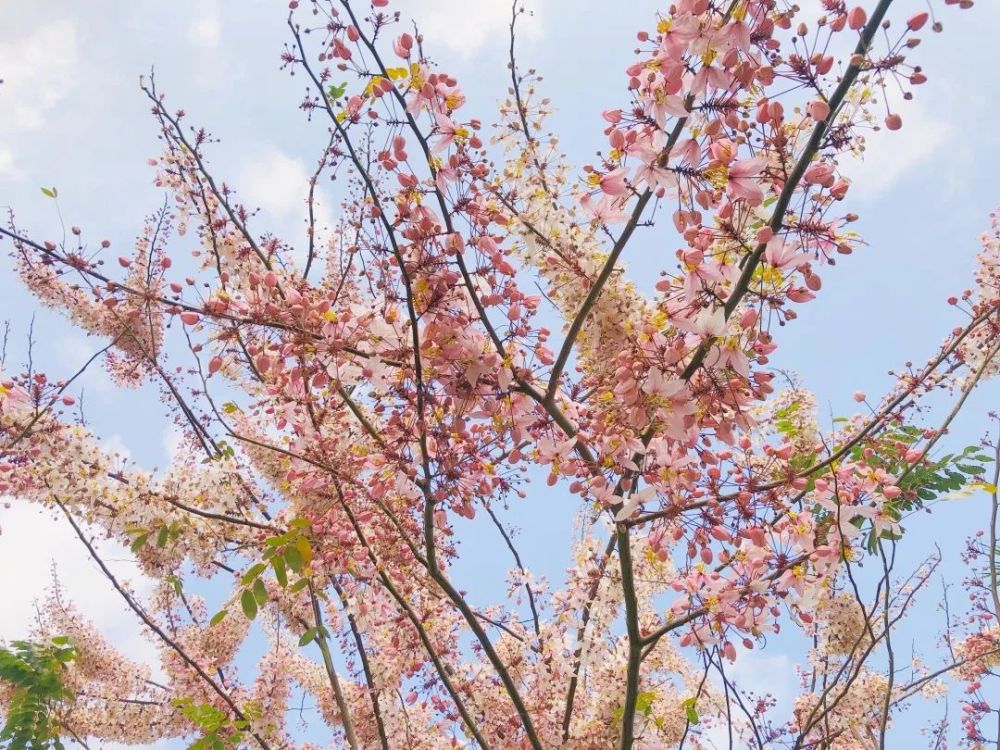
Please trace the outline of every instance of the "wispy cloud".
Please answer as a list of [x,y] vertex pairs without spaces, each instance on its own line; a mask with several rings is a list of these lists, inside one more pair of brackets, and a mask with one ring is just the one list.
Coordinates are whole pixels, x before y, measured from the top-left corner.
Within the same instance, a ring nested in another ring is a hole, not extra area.
[[245,202],[253,206],[257,206],[275,217],[286,217],[290,214],[304,209],[308,186],[309,175],[303,161],[293,157],[272,146],[266,146],[256,152],[250,161],[243,166],[239,173],[238,184]]
[[78,68],[78,36],[76,26],[71,20],[63,19],[39,26],[30,33],[14,41],[0,44],[0,58],[3,62],[3,84],[0,88],[0,107],[4,111],[3,122],[4,130],[9,132],[38,130],[44,127],[51,111],[66,98],[73,88]]
[[[466,57],[470,56],[489,46],[507,47],[512,3],[499,0],[406,0],[397,4],[404,17],[413,16],[421,32],[436,45],[442,45]],[[518,21],[519,38],[536,41],[541,37],[543,29],[541,11],[542,1],[531,2],[530,13],[520,17]]]
[[898,185],[901,179],[940,152],[953,133],[953,125],[949,120],[935,114],[919,101],[903,102],[903,100],[889,102],[889,111],[901,114],[905,123],[900,131],[891,132],[884,129],[868,135],[863,159],[843,159],[842,172],[852,183],[852,196],[864,201],[871,201],[879,198]]
[[[16,501],[0,515],[0,570],[17,571],[16,575],[5,576],[4,605],[0,609],[0,639],[8,640],[28,636],[36,618],[36,603],[44,599],[56,575],[65,595],[77,603],[98,629],[128,657],[153,665],[157,663],[157,650],[142,634],[137,620],[105,578],[65,519],[57,517],[35,505]],[[138,572],[131,560],[132,556],[125,548],[115,543],[97,539],[94,543],[102,557],[118,578],[128,581],[133,591],[141,597],[152,590],[152,581]]]
[[6,179],[12,181],[19,180],[23,177],[23,173],[17,165],[15,159],[13,151],[6,147],[0,145],[0,178]]
[[166,465],[172,464],[181,454],[184,443],[185,436],[183,431],[177,425],[170,423],[164,430],[161,441],[161,445],[166,458]]
[[187,39],[193,44],[204,49],[215,49],[219,47],[222,35],[222,17],[218,5],[214,2],[205,2],[197,4],[199,9],[187,29]]
[[[259,207],[264,215],[262,225],[294,246],[296,250],[295,262],[301,263],[305,255],[304,243],[306,234],[307,201],[309,182],[312,174],[301,159],[295,158],[272,146],[266,146],[256,151],[252,161],[247,162],[239,172],[237,184],[244,202],[249,207]],[[331,228],[333,224],[332,214],[321,190],[317,190],[315,213],[318,238],[322,243],[324,228]]]
[[[759,696],[769,695],[775,702],[775,716],[789,716],[792,706],[792,700],[796,693],[796,674],[793,662],[788,655],[779,653],[770,655],[765,655],[755,651],[740,651],[734,663],[726,665],[726,678],[738,688],[742,696],[746,697],[750,693]],[[708,746],[721,749],[729,747],[729,731],[725,724],[717,723],[705,729],[701,736]],[[735,737],[739,737],[739,728],[745,729],[745,723],[737,716],[733,724]],[[713,673],[712,680],[717,690],[722,693],[721,681]]]

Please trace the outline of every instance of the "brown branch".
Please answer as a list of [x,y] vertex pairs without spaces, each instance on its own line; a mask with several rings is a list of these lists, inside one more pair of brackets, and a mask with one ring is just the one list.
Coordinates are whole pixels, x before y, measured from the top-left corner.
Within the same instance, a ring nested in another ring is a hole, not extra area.
[[352,750],[358,750],[359,746],[353,724],[332,658],[327,640],[327,635],[323,621],[322,614],[312,581],[308,580],[308,587],[315,624],[316,641],[320,649],[326,673],[334,695],[344,730],[346,739]]
[[406,615],[416,630],[417,634],[440,678],[468,729],[483,750],[489,750],[490,746],[470,714],[462,697],[451,679],[449,671],[432,643],[421,621],[405,598],[391,581],[383,566],[376,557],[360,525],[338,486],[338,495],[343,509],[370,561],[375,568],[380,581]]
[[355,618],[348,606],[346,594],[334,577],[330,576],[330,581],[342,604],[352,634],[357,648],[372,705],[373,712],[380,741],[383,750],[389,750],[389,746],[379,700],[378,693],[374,680],[366,647]]

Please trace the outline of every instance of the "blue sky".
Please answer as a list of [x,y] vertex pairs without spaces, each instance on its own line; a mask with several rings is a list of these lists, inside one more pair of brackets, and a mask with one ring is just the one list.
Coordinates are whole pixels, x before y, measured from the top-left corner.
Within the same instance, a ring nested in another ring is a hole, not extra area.
[[[62,229],[53,204],[38,187],[58,185],[63,219],[124,248],[141,228],[143,217],[163,202],[145,160],[158,154],[155,125],[136,83],[153,66],[167,99],[222,140],[210,150],[216,170],[262,213],[253,226],[301,243],[307,177],[326,135],[296,110],[305,83],[279,70],[287,5],[276,0],[177,0],[139,3],[120,0],[23,2],[0,0],[0,207],[15,209],[18,223],[36,237],[58,239]],[[846,168],[857,183],[848,198],[868,247],[824,273],[824,292],[782,331],[775,365],[797,371],[828,415],[851,414],[855,389],[877,396],[892,381],[886,372],[910,359],[921,363],[958,319],[944,299],[969,285],[978,236],[999,199],[1000,103],[995,96],[995,40],[1000,27],[1000,2],[985,0],[970,12],[942,11],[945,33],[928,36],[914,55],[930,77],[913,102],[894,103],[906,123],[899,133],[873,137],[865,161]],[[633,0],[534,0],[519,39],[521,64],[544,74],[543,89],[558,109],[551,123],[572,163],[582,166],[602,144],[600,110],[625,102],[623,68],[630,60],[636,32],[667,4]],[[52,560],[62,581],[106,631],[134,655],[147,657],[151,650],[63,526],[17,506],[0,510],[0,570],[19,572],[5,577],[5,605],[0,615],[0,639],[22,636],[32,613],[31,600],[49,580]],[[506,89],[507,0],[401,0],[393,6],[418,19],[432,55],[461,81],[469,98],[468,111],[489,124]],[[94,429],[146,467],[165,464],[173,437],[153,391],[116,392],[97,367],[84,379],[86,412]],[[914,520],[900,570],[920,559],[937,541],[946,555],[945,573],[955,581],[963,573],[958,557],[965,537],[987,520],[984,496],[943,505],[932,517]],[[558,577],[569,550],[551,543],[569,529],[574,505],[563,496],[533,490],[539,508],[521,536],[528,564]],[[36,314],[36,359],[53,375],[72,372],[99,346],[50,313]],[[0,316],[12,324],[11,365],[17,367],[34,305],[2,260]],[[678,239],[664,227],[641,236],[623,259],[636,279],[649,279],[672,258]],[[951,446],[975,443],[988,425],[984,414],[1000,402],[995,382],[974,395],[952,431]],[[779,649],[740,667],[748,675],[762,672],[787,699],[795,689],[790,657]],[[925,596],[926,617],[912,618],[903,636],[931,653],[942,620],[934,612],[937,590]],[[458,573],[460,580],[475,581],[478,564],[500,550],[469,529],[475,561]],[[921,1],[897,0],[899,18],[924,7]],[[820,0],[797,0],[814,17]],[[325,217],[336,217],[333,196],[326,195]],[[125,571],[127,554],[108,549]]]

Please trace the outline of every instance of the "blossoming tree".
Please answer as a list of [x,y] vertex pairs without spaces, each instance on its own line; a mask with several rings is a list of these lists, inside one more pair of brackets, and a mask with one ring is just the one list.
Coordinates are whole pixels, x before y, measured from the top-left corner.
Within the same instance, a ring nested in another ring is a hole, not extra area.
[[[74,373],[5,372],[0,390],[0,492],[61,513],[159,649],[161,678],[117,653],[64,592],[43,608],[32,640],[0,651],[0,698],[12,747],[49,747],[63,740],[133,743],[185,737],[199,748],[247,747],[452,748],[877,748],[897,714],[947,677],[963,684],[963,724],[969,744],[985,741],[997,704],[984,685],[1000,662],[995,446],[988,442],[945,457],[933,451],[971,390],[1000,367],[1000,222],[982,237],[974,286],[951,301],[961,316],[923,365],[905,367],[893,388],[858,415],[821,430],[812,394],[768,367],[785,322],[820,292],[823,268],[859,245],[842,165],[862,152],[866,130],[903,128],[900,115],[886,109],[885,89],[917,90],[926,79],[916,47],[943,7],[903,16],[892,0],[818,0],[823,16],[807,24],[780,0],[674,0],[638,34],[636,57],[604,114],[606,150],[581,172],[565,164],[545,124],[549,101],[514,56],[520,0],[511,7],[510,88],[494,130],[466,112],[461,79],[431,63],[432,44],[385,0],[291,1],[283,64],[309,86],[300,108],[329,136],[308,188],[309,246],[295,249],[254,227],[254,215],[209,167],[210,138],[147,79],[141,85],[161,134],[154,181],[170,195],[129,252],[107,265],[109,245],[74,227],[67,242],[31,238],[11,220],[0,230],[22,280],[40,300],[107,344],[99,353],[121,387],[154,382],[186,438],[168,471],[154,474],[120,460],[72,414]],[[905,515],[972,481],[992,492],[993,522],[968,547],[972,609],[948,630],[949,647],[918,668],[895,654],[891,635],[938,564],[934,556],[913,573],[894,570]],[[524,567],[511,526],[514,513],[547,493],[568,493],[580,499],[572,566],[555,586]],[[732,681],[726,666],[779,631],[800,632],[808,641],[800,694],[789,716]],[[480,577],[507,578],[506,598],[485,603],[459,588],[457,528],[474,518],[493,527],[511,554]],[[623,264],[641,235],[677,249],[647,294],[629,279]],[[120,540],[156,585],[150,596],[136,594],[101,558],[94,535]],[[314,188],[331,174],[345,190],[337,224],[322,241],[315,216]],[[289,703],[303,693],[315,704],[324,734],[287,721]],[[922,406],[930,394],[946,394],[954,407],[933,424]],[[256,664],[235,658],[248,637],[269,645]],[[173,234],[197,238],[193,258],[170,251]]]

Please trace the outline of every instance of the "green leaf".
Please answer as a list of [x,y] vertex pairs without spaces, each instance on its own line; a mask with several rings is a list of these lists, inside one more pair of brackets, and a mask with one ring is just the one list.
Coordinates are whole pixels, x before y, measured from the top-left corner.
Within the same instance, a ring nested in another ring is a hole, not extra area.
[[47,197],[54,199],[58,197],[58,191],[56,187],[48,188],[42,187],[41,192]]
[[692,697],[687,699],[682,703],[688,723],[695,725],[699,724],[700,720],[696,708],[697,697]]
[[64,664],[68,663],[74,660],[76,653],[74,648],[63,648],[55,651],[54,655],[57,661]]
[[222,621],[228,614],[228,610],[224,609],[215,614],[210,621],[210,626],[216,625]]
[[178,576],[172,574],[167,577],[167,581],[172,584],[175,593],[179,596],[183,593],[183,584],[181,580]]
[[267,599],[267,593],[265,585],[262,579],[258,578],[253,585],[252,591],[258,605],[262,605],[266,603]]
[[271,548],[278,547],[287,542],[289,538],[289,534],[283,534],[277,536],[266,538],[264,544]]
[[973,475],[981,473],[983,470],[983,466],[976,466],[965,464],[956,464],[956,468],[963,473]]
[[330,99],[336,100],[342,97],[346,92],[347,86],[346,82],[336,86],[331,85],[327,92]]
[[244,574],[241,580],[242,585],[248,585],[259,577],[261,573],[263,573],[267,566],[263,563],[256,563]]
[[284,559],[276,556],[271,561],[272,567],[273,567],[276,579],[281,587],[284,588],[288,586],[287,572]]
[[304,565],[308,565],[311,561],[313,557],[313,553],[312,548],[308,540],[304,538],[299,538],[296,542],[295,546],[301,554]]
[[654,692],[650,691],[643,691],[638,694],[636,698],[636,709],[645,716],[649,715],[651,711],[653,703],[658,695]]
[[69,639],[65,636],[55,636],[50,644],[13,641],[8,648],[0,646],[0,682],[8,683],[5,693],[3,723],[0,727],[0,747],[30,750],[58,750],[62,745],[59,739],[61,728],[53,713],[62,704],[72,702],[74,694],[64,686],[62,679],[64,666],[76,658],[76,649],[68,645]]
[[167,526],[162,526],[159,530],[157,535],[156,544],[157,548],[163,548],[167,543],[169,535],[169,530]]
[[300,638],[298,643],[299,647],[303,647],[307,645],[311,642],[317,637],[318,633],[316,628],[311,628],[304,632]]
[[301,552],[295,547],[291,547],[285,550],[284,557],[288,565],[294,572],[299,573],[303,567],[303,560]]
[[130,546],[130,548],[133,553],[137,553],[147,542],[151,532],[143,532],[135,538]]
[[241,607],[246,617],[251,620],[255,619],[257,612],[257,603],[254,595],[252,591],[246,588],[241,595]]
[[289,587],[288,592],[295,593],[302,590],[307,586],[309,582],[309,578],[301,578]]

